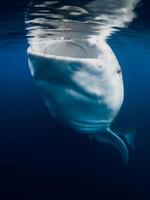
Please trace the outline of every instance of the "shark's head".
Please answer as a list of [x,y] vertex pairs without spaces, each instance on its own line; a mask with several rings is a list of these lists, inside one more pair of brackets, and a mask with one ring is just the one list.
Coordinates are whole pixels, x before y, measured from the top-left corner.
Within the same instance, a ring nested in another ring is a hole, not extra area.
[[48,105],[49,109],[53,116],[62,122],[71,127],[83,132],[95,132],[107,128],[119,110],[123,100],[123,88],[122,79],[119,73],[120,67],[115,56],[109,47],[105,42],[101,41],[54,41],[47,43],[41,43],[41,46],[37,46],[37,48],[30,46],[28,50],[30,71],[37,85],[42,89],[46,104]]

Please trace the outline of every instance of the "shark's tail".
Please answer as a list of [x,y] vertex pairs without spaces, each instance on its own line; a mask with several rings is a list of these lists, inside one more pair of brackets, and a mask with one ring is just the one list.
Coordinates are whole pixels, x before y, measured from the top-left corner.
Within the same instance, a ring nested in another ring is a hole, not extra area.
[[121,153],[123,161],[126,164],[128,162],[129,156],[128,150],[126,145],[121,138],[117,135],[109,128],[108,128],[104,135],[98,134],[98,132],[95,136],[97,140],[102,141],[108,143],[112,145]]

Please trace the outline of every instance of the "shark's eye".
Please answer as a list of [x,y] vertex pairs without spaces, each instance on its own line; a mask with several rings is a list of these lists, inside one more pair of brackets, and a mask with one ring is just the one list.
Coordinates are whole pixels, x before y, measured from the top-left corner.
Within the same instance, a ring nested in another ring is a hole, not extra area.
[[122,73],[121,69],[118,69],[117,72],[120,76]]

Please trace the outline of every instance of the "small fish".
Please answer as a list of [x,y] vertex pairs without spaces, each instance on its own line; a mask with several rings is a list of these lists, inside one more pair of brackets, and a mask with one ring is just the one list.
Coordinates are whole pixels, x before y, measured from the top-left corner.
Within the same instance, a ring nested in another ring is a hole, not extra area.
[[57,41],[41,42],[37,49],[35,45],[30,45],[28,49],[29,65],[31,73],[36,83],[41,89],[44,96],[45,102],[54,118],[61,122],[63,124],[85,134],[95,137],[99,140],[113,145],[121,153],[124,163],[127,163],[129,156],[127,147],[121,138],[110,129],[110,125],[119,111],[123,101],[124,95],[123,82],[121,70],[118,62],[113,52],[106,42],[102,40],[92,39],[87,40],[61,40]]

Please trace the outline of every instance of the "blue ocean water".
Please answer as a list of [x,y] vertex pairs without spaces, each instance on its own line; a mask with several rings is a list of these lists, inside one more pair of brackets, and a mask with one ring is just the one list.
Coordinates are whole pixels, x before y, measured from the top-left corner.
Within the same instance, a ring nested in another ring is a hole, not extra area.
[[24,17],[29,1],[8,1],[0,2],[0,8],[1,12],[0,17],[1,21],[0,42],[0,64],[1,68],[0,81],[0,89],[1,93],[0,104],[0,193],[0,199],[75,199],[113,199],[117,198],[126,199],[149,199],[150,189],[149,183],[150,177],[150,129],[149,118],[150,108],[149,104],[150,100],[150,71],[149,69],[150,59],[149,55],[150,51],[150,16],[149,11],[150,5],[148,1],[141,1],[134,11],[138,15],[128,27],[121,29],[109,37],[108,42],[115,53],[123,71],[125,94],[124,103],[119,113],[112,126],[114,130],[118,130],[121,132],[130,132],[135,134],[135,149],[128,147],[130,152],[130,159],[128,164],[124,166],[118,152],[112,147],[106,144],[100,143],[85,136],[76,134],[76,132],[63,127],[52,118],[43,102],[40,92],[34,83],[30,74],[27,61],[27,54],[26,50],[28,46],[26,35],[27,34]]

